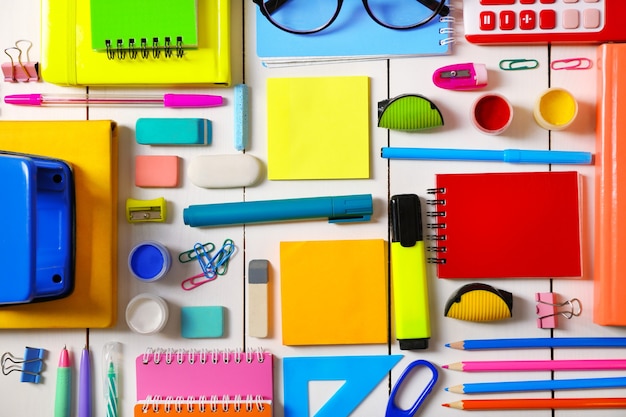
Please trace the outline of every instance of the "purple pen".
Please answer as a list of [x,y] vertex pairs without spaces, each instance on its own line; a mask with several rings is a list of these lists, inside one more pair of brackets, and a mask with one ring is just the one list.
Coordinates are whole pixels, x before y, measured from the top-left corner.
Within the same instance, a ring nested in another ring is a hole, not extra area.
[[78,405],[78,417],[92,417],[91,374],[91,367],[89,350],[86,346],[82,351],[79,373],[79,382]]
[[162,96],[148,95],[126,96],[103,95],[91,94],[86,95],[72,94],[25,94],[9,95],[4,97],[5,103],[9,104],[31,106],[54,106],[93,105],[116,106],[120,105],[145,106],[161,106],[173,108],[192,108],[213,107],[223,105],[223,97],[218,95],[196,94],[176,94],[170,93]]

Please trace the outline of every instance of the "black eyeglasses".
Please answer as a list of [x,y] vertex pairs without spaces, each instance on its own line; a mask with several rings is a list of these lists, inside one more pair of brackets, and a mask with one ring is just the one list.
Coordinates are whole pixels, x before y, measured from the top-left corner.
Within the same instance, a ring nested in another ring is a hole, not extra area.
[[[284,31],[295,34],[310,34],[322,31],[331,25],[336,20],[344,0],[252,0],[259,7],[261,12],[271,24]],[[390,29],[401,30],[412,29],[426,24],[437,16],[446,17],[450,12],[449,7],[445,5],[445,0],[361,0],[370,18],[380,25]]]

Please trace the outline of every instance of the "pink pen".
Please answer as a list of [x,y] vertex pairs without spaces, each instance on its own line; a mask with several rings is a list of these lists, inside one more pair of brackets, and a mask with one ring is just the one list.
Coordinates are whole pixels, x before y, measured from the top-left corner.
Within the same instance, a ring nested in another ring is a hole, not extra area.
[[162,96],[141,95],[129,97],[121,96],[114,96],[90,94],[86,95],[64,94],[20,94],[4,96],[4,101],[8,104],[32,106],[49,106],[94,105],[115,106],[122,105],[145,106],[161,106],[173,108],[194,108],[219,106],[223,104],[223,97],[215,95],[195,94],[166,94]]

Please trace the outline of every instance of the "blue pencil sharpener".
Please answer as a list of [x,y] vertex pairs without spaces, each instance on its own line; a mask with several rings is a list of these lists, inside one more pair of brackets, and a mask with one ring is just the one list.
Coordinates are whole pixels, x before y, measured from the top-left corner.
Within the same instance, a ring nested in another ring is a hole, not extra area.
[[1,191],[5,196],[0,204],[0,284],[0,305],[47,301],[68,296],[74,289],[75,240],[75,198],[73,176],[70,165],[61,160],[40,156],[0,152],[0,176],[2,180]]

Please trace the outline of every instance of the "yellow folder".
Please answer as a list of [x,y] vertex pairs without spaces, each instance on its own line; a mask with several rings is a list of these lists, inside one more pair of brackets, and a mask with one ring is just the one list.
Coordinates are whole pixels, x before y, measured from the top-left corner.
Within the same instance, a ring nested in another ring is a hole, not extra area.
[[0,307],[0,328],[101,328],[113,326],[116,320],[117,300],[117,128],[113,121],[0,121],[0,150],[42,155],[64,160],[72,166],[75,185],[76,215],[76,254],[75,285],[73,293],[66,298],[46,302]]
[[[182,58],[177,58],[175,50],[169,59],[163,52],[156,59],[150,51],[148,58],[142,58],[141,53],[133,60],[127,54],[124,59],[109,59],[107,52],[93,50],[91,40],[90,0],[41,0],[41,73],[44,81],[61,85],[131,85],[135,86],[178,85],[205,85],[228,86],[231,82],[230,49],[230,0],[197,0],[198,30],[198,49],[186,49]],[[123,11],[112,9],[109,17],[114,20],[117,14]],[[159,10],[167,14],[169,10]]]

